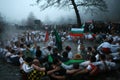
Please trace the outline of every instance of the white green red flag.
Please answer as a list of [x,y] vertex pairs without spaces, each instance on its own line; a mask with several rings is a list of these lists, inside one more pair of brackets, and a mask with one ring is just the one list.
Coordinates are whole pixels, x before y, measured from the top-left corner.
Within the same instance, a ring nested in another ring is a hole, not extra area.
[[83,37],[84,35],[84,28],[71,28],[70,35],[71,36],[77,37],[75,36]]

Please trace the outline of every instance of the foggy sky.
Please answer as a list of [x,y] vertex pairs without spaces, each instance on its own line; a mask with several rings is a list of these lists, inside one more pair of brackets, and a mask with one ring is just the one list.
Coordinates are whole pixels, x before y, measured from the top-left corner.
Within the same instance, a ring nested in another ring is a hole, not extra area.
[[[30,6],[30,4],[34,4],[36,2],[32,2],[36,0],[0,0],[0,11],[2,15],[6,18],[6,20],[11,22],[20,21],[23,19],[26,19],[31,11],[32,12],[33,12],[36,17],[37,18],[42,20],[43,21],[47,20],[48,18],[51,21],[57,21],[57,20],[62,18],[60,17],[67,18],[75,18],[75,14],[73,10],[64,9],[62,10],[57,9],[53,8],[48,8],[48,9],[44,11],[40,11],[39,7],[35,6]],[[106,19],[116,20],[120,21],[120,4],[119,6],[120,0],[109,0],[107,1],[109,8],[109,12],[107,13],[100,13],[96,14],[93,16],[92,16],[89,14],[84,14],[84,10],[83,12],[81,8],[80,12],[82,12],[82,15],[81,16],[83,21],[92,19],[101,20],[105,19],[108,20]]]
[[0,0],[0,11],[2,15],[6,17],[7,20],[12,22],[13,21],[19,21],[23,19],[26,19],[31,11],[32,12],[33,12],[36,17],[37,18],[43,20],[43,21],[47,19],[45,18],[48,18],[49,16],[50,20],[54,20],[60,17],[61,16],[71,15],[71,12],[70,14],[69,9],[67,13],[65,9],[63,10],[61,10],[53,8],[49,8],[43,11],[40,11],[39,7],[37,6],[30,6],[30,5],[35,3],[35,0]]
[[93,18],[95,18],[97,20],[102,20],[106,21],[110,20],[114,22],[120,22],[120,3],[119,5],[120,1],[120,0],[106,0],[107,2],[108,8],[108,12],[105,12],[101,13],[101,12],[94,16]]

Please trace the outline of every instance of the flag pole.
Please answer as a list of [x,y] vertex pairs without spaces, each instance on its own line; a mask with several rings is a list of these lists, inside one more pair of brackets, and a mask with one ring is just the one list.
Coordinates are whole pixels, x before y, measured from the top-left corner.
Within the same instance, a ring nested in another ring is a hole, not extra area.
[[46,43],[49,39],[48,28],[49,27],[45,27],[45,32],[46,30],[45,37],[44,43],[46,44]]

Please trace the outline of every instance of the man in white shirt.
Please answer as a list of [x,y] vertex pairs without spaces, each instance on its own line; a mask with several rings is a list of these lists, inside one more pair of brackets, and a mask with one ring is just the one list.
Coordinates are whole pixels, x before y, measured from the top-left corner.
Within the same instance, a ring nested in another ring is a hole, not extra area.
[[71,47],[70,46],[66,46],[65,48],[68,53],[68,58],[71,59],[73,58],[73,53],[71,51]]
[[26,58],[24,63],[22,65],[22,67],[21,67],[24,72],[27,73],[31,72],[34,68],[31,66],[33,59],[29,57],[27,58]]
[[109,39],[105,39],[106,40],[97,47],[98,52],[99,50],[101,54],[109,54],[111,51],[111,45],[108,40]]

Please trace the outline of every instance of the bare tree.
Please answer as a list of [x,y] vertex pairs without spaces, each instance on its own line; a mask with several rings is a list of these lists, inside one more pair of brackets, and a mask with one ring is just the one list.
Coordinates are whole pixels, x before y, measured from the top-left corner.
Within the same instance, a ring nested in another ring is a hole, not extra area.
[[42,25],[42,21],[41,20],[36,18],[32,12],[28,15],[27,21],[26,19],[25,23],[21,22],[24,24],[26,23],[26,27],[30,29],[39,29]]
[[83,7],[88,10],[86,11],[90,11],[89,10],[93,12],[94,10],[98,9],[102,11],[107,11],[107,6],[105,0],[36,0],[36,2],[40,7],[41,10],[44,10],[49,7],[57,7],[61,8],[68,7],[74,9],[76,15],[77,23],[78,27],[81,26],[81,18],[79,9],[82,7]]
[[36,19],[33,13],[31,12],[28,16],[27,20],[26,21],[26,25],[30,28],[32,29],[35,24],[34,21]]

